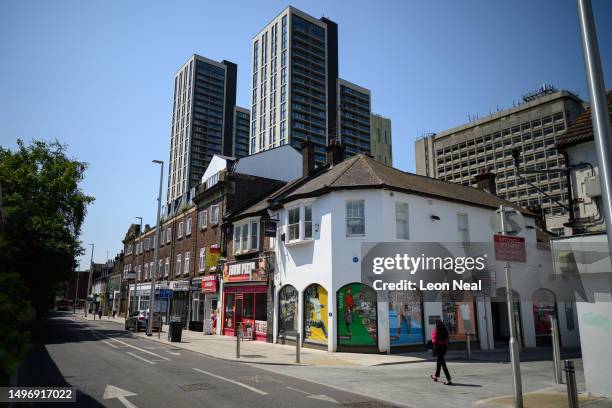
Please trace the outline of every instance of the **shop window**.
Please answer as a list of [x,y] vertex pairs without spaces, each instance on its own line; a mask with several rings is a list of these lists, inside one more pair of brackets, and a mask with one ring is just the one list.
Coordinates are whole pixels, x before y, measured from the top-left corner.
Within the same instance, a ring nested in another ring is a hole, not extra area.
[[376,293],[372,288],[360,283],[351,283],[341,288],[337,293],[337,312],[338,320],[337,325],[338,341],[338,345],[353,346],[377,346],[378,342],[377,331],[377,312]]
[[533,306],[533,316],[536,339],[536,346],[549,346],[552,344],[551,339],[551,324],[550,319],[557,316],[556,303],[555,295],[551,291],[544,289],[537,289],[532,296]]
[[389,294],[389,333],[391,346],[401,346],[413,344],[424,344],[423,315],[421,297],[419,292],[409,291],[405,292],[393,292]]
[[278,326],[279,328],[278,335],[284,337],[295,337],[298,329],[298,318],[297,314],[298,306],[298,292],[292,285],[285,285],[279,292],[279,307]]
[[470,333],[473,338],[477,336],[476,324],[475,305],[471,299],[464,299],[464,301],[447,301],[442,303],[442,319],[449,332],[449,341],[464,341],[467,333]]
[[305,289],[304,294],[304,340],[307,341],[326,344],[328,337],[328,295],[326,290],[320,285],[316,284],[312,284]]

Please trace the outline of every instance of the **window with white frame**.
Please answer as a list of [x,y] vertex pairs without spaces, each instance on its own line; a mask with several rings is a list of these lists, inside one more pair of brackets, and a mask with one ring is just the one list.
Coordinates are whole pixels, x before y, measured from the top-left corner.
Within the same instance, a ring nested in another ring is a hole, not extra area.
[[409,239],[409,208],[408,203],[402,202],[395,202],[396,227],[396,239]]
[[142,279],[141,271],[141,267],[139,264],[137,267],[137,275],[138,281],[141,281]]
[[199,258],[199,271],[202,272],[205,270],[205,249],[203,246],[201,249],[200,247]]
[[176,266],[175,275],[177,275],[181,273],[181,267],[182,255],[180,254],[178,254],[176,258]]
[[156,247],[156,235],[154,234],[151,239],[152,243],[151,244],[151,248],[153,251]]
[[304,219],[304,234],[303,238],[306,239],[310,239],[313,237],[312,230],[312,207],[309,205],[305,205],[304,207],[303,205]]
[[233,250],[234,254],[239,254],[259,250],[259,238],[260,236],[259,219],[252,219],[234,225]]
[[164,272],[163,265],[163,261],[164,260],[160,259],[158,261],[158,277],[161,277]]
[[217,224],[218,222],[219,210],[219,206],[217,205],[212,205],[210,208],[210,220],[211,224]]
[[200,211],[198,217],[198,225],[200,229],[205,229],[207,226],[207,210],[202,210],[204,211]]
[[147,262],[144,266],[144,278],[145,280],[148,279],[149,271],[149,265]]
[[172,234],[172,228],[170,227],[168,227],[166,233],[166,243],[170,243],[171,242]]
[[190,218],[189,217],[186,221],[186,228],[185,235],[187,236],[191,235],[192,223],[192,219]]
[[365,224],[364,201],[365,200],[361,199],[356,200],[346,200],[346,237],[357,237],[365,235]]
[[165,241],[165,229],[162,229],[161,231],[160,242],[160,246],[163,246]]
[[150,263],[149,270],[149,274],[151,279],[153,279],[154,275],[153,277],[154,269],[154,263],[152,260]]
[[168,277],[170,270],[170,261],[169,257],[166,257],[165,263],[165,267],[164,276]]
[[249,249],[252,250],[257,250],[259,245],[259,224],[257,220],[254,220],[250,222],[250,232],[249,230],[250,242]]
[[466,244],[470,242],[469,227],[468,214],[462,213],[457,213],[457,227],[458,229],[460,242]]
[[184,274],[188,274],[189,273],[190,257],[190,252],[186,252],[184,255]]
[[300,234],[300,207],[295,207],[297,208],[292,208],[288,210],[288,242],[299,240]]
[[179,222],[177,230],[177,239],[181,239],[183,234],[183,221],[182,221],[180,222]]

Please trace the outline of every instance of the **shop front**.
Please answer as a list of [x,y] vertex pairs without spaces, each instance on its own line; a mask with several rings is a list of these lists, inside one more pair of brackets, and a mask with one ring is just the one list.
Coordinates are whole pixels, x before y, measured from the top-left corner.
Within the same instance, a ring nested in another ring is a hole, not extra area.
[[216,334],[218,315],[217,317],[218,299],[218,274],[213,274],[202,277],[201,284],[200,302],[199,306],[202,313],[203,325],[203,330],[204,334]]
[[242,327],[242,334],[243,338],[266,341],[267,337],[267,325],[268,289],[267,278],[268,274],[265,268],[265,262],[258,259],[224,265],[223,274],[223,334],[229,336],[235,336],[238,328]]

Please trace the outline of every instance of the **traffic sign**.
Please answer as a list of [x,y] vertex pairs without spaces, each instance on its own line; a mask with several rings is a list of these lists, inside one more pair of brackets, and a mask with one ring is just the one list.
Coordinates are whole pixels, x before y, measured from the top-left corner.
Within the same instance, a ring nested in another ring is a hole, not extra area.
[[494,241],[495,257],[497,261],[520,262],[526,262],[525,238],[520,237],[516,237],[494,234]]
[[490,219],[490,224],[494,234],[509,235],[513,236],[518,235],[525,226],[524,218],[519,210],[509,207],[504,207],[505,225],[505,231],[502,230],[501,215],[501,210],[497,209]]

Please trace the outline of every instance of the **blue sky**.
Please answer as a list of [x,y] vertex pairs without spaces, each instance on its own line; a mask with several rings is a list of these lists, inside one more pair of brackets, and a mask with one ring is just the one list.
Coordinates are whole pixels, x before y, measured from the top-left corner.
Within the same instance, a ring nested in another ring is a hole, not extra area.
[[[316,17],[324,15],[339,23],[340,76],[372,90],[373,110],[392,119],[394,163],[401,170],[414,171],[414,139],[425,132],[437,132],[466,122],[469,114],[484,116],[494,110],[511,106],[524,94],[546,82],[588,98],[575,0],[353,1],[156,1],[49,1],[7,0],[0,2],[0,146],[14,148],[16,139],[57,139],[69,145],[69,154],[90,164],[82,188],[97,199],[90,208],[82,233],[83,244],[96,243],[94,260],[100,262],[118,252],[128,225],[141,215],[145,223],[154,224],[159,170],[150,160],[168,160],[173,73],[193,52],[217,60],[227,59],[238,64],[238,105],[247,106],[251,37],[289,3]],[[612,0],[593,0],[606,83],[612,88]],[[89,252],[81,266],[87,268]]]

